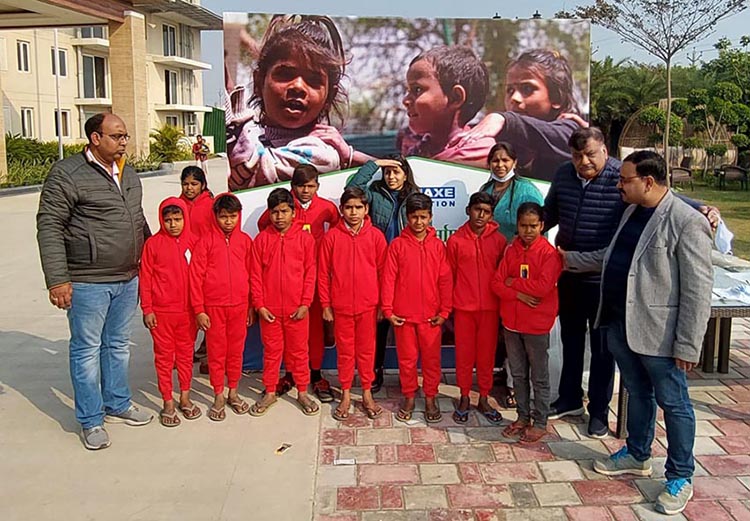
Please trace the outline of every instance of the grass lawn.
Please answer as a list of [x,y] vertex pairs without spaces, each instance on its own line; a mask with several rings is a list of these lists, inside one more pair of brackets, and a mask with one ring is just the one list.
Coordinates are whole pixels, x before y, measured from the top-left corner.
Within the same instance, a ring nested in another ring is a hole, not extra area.
[[728,189],[720,190],[696,182],[694,192],[685,186],[683,193],[691,198],[706,202],[718,207],[727,226],[734,233],[733,250],[735,255],[744,259],[750,260],[750,191],[741,190],[737,183],[730,183]]

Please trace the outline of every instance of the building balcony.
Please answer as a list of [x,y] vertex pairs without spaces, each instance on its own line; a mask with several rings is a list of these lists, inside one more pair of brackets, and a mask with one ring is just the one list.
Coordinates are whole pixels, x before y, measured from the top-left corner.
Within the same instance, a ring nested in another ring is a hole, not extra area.
[[104,38],[92,37],[86,37],[82,38],[75,38],[71,40],[73,46],[78,46],[90,49],[95,51],[102,52],[108,52],[109,48],[109,43],[108,39]]
[[154,63],[174,68],[193,70],[211,70],[212,68],[211,64],[179,56],[174,56],[152,55],[152,59]]
[[164,112],[166,111],[171,112],[186,112],[190,113],[199,112],[210,112],[214,109],[211,107],[201,105],[181,104],[155,104],[153,108],[157,111]]
[[112,107],[112,98],[82,98],[78,97],[74,99],[74,104],[81,106],[91,106]]

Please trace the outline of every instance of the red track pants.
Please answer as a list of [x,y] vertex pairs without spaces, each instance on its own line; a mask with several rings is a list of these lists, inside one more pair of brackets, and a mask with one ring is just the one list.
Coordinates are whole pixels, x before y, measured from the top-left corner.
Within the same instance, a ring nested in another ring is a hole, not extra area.
[[261,319],[260,324],[262,342],[264,346],[262,380],[266,391],[275,391],[279,378],[279,374],[282,358],[288,371],[293,374],[295,383],[299,390],[306,391],[310,381],[309,357],[308,348],[309,326],[309,313],[301,320],[293,320],[282,313],[274,310],[272,312],[276,318],[274,322],[269,323]]
[[493,381],[493,372],[497,342],[499,317],[497,311],[477,311],[473,312],[454,310],[456,374],[457,383],[462,396],[468,396],[471,391],[473,371],[476,367],[478,387],[481,396],[487,396],[492,389]]
[[210,319],[211,326],[206,332],[209,373],[210,382],[215,394],[223,393],[225,378],[229,389],[237,389],[241,374],[242,358],[247,330],[247,320],[248,308],[244,306],[223,307],[213,306],[206,306],[206,312]]
[[414,397],[418,388],[417,365],[417,359],[421,358],[423,381],[423,390],[426,397],[433,397],[437,396],[441,375],[441,341],[442,327],[431,326],[428,322],[417,324],[408,322],[394,329],[399,367],[399,374],[402,394],[408,398]]
[[376,324],[376,310],[374,310],[354,315],[335,314],[334,330],[337,352],[337,363],[341,387],[342,391],[351,389],[354,376],[355,362],[358,370],[363,390],[370,390],[374,377],[374,371]]
[[[321,370],[324,354],[324,329],[322,315],[322,307],[319,299],[316,293],[308,312],[309,320],[309,337],[308,341],[309,347],[309,367],[314,370]],[[292,373],[296,382],[296,375],[293,371]]]
[[157,327],[150,330],[153,339],[154,349],[154,359],[159,391],[164,401],[173,399],[173,369],[176,364],[180,391],[190,391],[193,366],[193,354],[196,332],[196,324],[193,314],[188,312],[176,313],[166,313],[156,312]]

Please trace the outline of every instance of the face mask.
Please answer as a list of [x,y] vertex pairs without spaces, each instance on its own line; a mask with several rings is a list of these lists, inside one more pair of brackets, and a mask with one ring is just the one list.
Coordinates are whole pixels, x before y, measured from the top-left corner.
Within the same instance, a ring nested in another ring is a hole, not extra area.
[[505,176],[501,177],[496,176],[494,173],[491,173],[491,177],[493,181],[504,183],[509,181],[515,176],[515,172],[513,168],[510,172],[508,172]]

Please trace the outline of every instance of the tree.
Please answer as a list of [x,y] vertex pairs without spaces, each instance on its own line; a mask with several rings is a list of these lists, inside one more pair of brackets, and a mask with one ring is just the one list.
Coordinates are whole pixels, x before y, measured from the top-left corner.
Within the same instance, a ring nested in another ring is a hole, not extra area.
[[582,18],[589,18],[594,23],[611,30],[619,35],[623,40],[632,44],[664,62],[667,76],[667,107],[666,128],[664,134],[664,150],[665,160],[669,165],[669,140],[670,132],[672,91],[671,80],[672,64],[676,55],[690,45],[707,37],[718,22],[746,8],[749,0],[596,0],[594,6],[583,6],[575,8],[575,15]]

